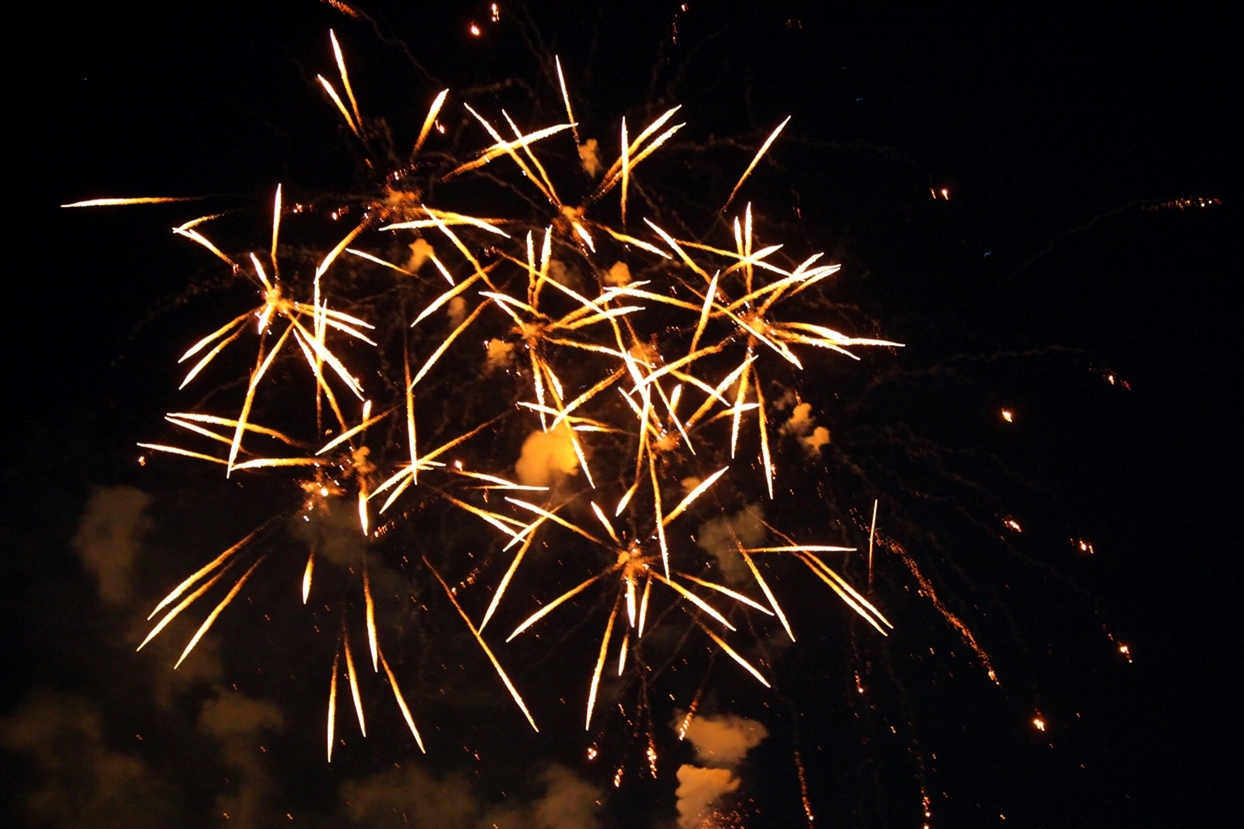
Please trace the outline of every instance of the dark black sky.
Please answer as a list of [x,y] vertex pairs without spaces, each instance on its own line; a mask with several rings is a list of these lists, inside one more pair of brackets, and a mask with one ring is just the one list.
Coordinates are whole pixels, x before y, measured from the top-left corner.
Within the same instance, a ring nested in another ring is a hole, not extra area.
[[[1008,595],[1013,635],[993,639],[1010,673],[1001,691],[981,681],[969,659],[919,669],[882,716],[912,726],[934,799],[934,826],[1198,826],[1233,815],[1240,723],[1231,670],[1239,651],[1238,422],[1231,399],[1241,376],[1233,307],[1238,231],[1238,74],[1226,16],[1212,4],[1075,8],[886,3],[642,3],[532,4],[525,16],[501,3],[501,22],[488,25],[487,4],[359,4],[376,16],[375,30],[309,0],[274,4],[181,3],[144,13],[97,4],[81,11],[37,10],[38,22],[12,34],[20,63],[9,85],[10,212],[3,521],[3,675],[0,714],[11,725],[34,699],[81,699],[105,724],[89,755],[6,753],[4,807],[19,817],[52,769],[96,768],[102,756],[139,758],[159,781],[142,790],[151,810],[195,826],[217,825],[212,805],[230,774],[228,737],[203,737],[202,690],[167,709],[150,703],[157,670],[121,646],[126,619],[102,600],[70,544],[91,487],[129,485],[158,492],[150,545],[171,559],[146,565],[142,606],[194,561],[176,557],[179,536],[227,540],[211,509],[263,510],[233,494],[195,504],[194,477],[157,479],[135,466],[133,444],[152,435],[174,397],[173,352],[194,318],[179,295],[204,258],[166,230],[190,213],[165,207],[69,212],[56,205],[102,195],[211,195],[213,205],[253,205],[281,181],[298,193],[347,190],[355,179],[354,159],[312,78],[328,68],[327,28],[342,35],[363,104],[408,130],[430,92],[512,77],[536,82],[538,52],[557,53],[589,106],[579,117],[603,132],[617,113],[682,102],[695,142],[736,136],[750,145],[787,114],[795,116],[757,193],[843,265],[843,296],[907,346],[893,390],[869,411],[956,447],[980,440],[1016,474],[1037,528],[1021,550],[1037,562]],[[811,760],[814,808],[845,825],[905,825],[917,764],[900,744],[859,751],[873,766]],[[395,741],[325,772],[297,752],[319,750],[319,739],[287,737],[264,767],[276,813],[304,811],[335,827],[337,785],[409,758]],[[758,827],[792,819],[789,736],[764,753]],[[267,685],[291,732],[320,732],[321,689]],[[442,736],[425,764],[436,777],[467,766],[462,743],[505,744],[485,723]],[[841,712],[804,720],[804,746],[849,743],[855,726]],[[674,812],[636,805],[634,793],[614,804],[610,826]],[[547,743],[533,741],[514,762],[567,761]],[[1016,431],[979,425],[1005,405],[1021,413]],[[808,638],[792,665],[815,666],[826,635]],[[1067,530],[1094,541],[1091,559],[1070,554]],[[1027,723],[1036,704],[1054,725],[1048,742]],[[1106,630],[1135,654],[1132,665],[1120,661]],[[1209,207],[1182,210],[1177,199],[1214,199]],[[185,526],[175,526],[159,509],[183,511]],[[159,733],[157,744],[133,741],[131,732]],[[504,768],[499,750],[481,768]]]

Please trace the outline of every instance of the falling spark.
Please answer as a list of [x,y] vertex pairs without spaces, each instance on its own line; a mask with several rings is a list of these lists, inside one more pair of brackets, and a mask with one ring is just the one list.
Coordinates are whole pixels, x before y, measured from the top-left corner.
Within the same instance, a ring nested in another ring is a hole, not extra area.
[[394,674],[383,654],[380,654],[380,661],[392,688],[396,702],[421,752],[427,754],[422,739],[407,705]]
[[327,716],[327,761],[331,763],[334,744],[337,687],[339,668],[339,651],[335,651],[330,682],[329,698]]

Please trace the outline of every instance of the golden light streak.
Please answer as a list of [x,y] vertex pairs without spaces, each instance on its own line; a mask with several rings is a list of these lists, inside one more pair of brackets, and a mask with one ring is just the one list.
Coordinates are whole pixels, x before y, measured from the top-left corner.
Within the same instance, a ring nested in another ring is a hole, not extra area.
[[701,629],[730,657],[745,669],[762,684],[765,688],[771,688],[770,684],[763,676],[760,672],[716,634],[706,626],[700,624]]
[[598,688],[617,611],[617,603],[615,602],[608,619],[605,631],[602,639],[598,657],[592,677],[590,687],[585,720],[585,731],[590,730],[591,719],[596,700]]
[[694,353],[707,324],[709,317],[709,312],[716,297],[719,273],[715,273],[711,279],[707,290],[699,319],[688,350],[689,355]]
[[491,602],[479,626],[479,631],[483,631],[497,608],[513,576],[535,538],[535,529],[545,519],[541,518],[534,523],[525,540],[516,554],[498,586]]
[[371,518],[367,513],[367,493],[362,490],[358,493],[358,524],[362,528],[364,539],[371,533]]
[[[732,460],[736,454],[739,431],[741,423],[742,407],[746,400],[748,388],[748,381],[752,372],[745,370],[740,374],[732,421],[730,450]],[[751,356],[749,347],[749,357]]]
[[321,75],[317,74],[316,78],[341,113],[347,124],[357,137],[362,138],[358,126],[351,114],[347,109],[330,82]]
[[505,500],[518,506],[536,513],[568,529],[597,544],[603,544],[603,542],[585,530],[553,513],[538,506],[506,495]]
[[[423,211],[429,218],[395,223],[379,227],[380,231],[391,231],[405,229],[416,229],[436,227],[440,224],[447,225],[469,225],[486,231],[504,238],[511,238],[505,231],[496,226],[503,219],[487,219],[455,212],[438,210],[422,205],[418,208]],[[430,253],[430,258],[444,271],[443,267]],[[449,283],[453,284],[452,278]]]
[[347,675],[351,690],[353,700],[359,723],[362,736],[366,738],[366,727],[361,695],[357,680],[357,676],[348,637],[344,632],[342,639],[346,661]]
[[533,718],[523,701],[521,696],[504,671],[500,663],[495,656],[458,602],[453,592],[441,576],[432,566],[425,556],[423,561],[444,589],[451,602],[469,628],[476,640],[487,656],[513,698],[535,732],[539,731]]
[[654,456],[649,452],[648,463],[654,494],[655,525],[662,557],[663,569],[667,579],[670,572],[668,547],[664,529],[665,523],[662,513],[662,503],[659,480],[656,472]]
[[447,89],[440,92],[434,100],[428,112],[412,151],[412,155],[419,153],[434,124],[449,91]]
[[224,551],[213,560],[183,581],[163,599],[159,602],[146,619],[151,620],[157,613],[180,596],[191,586],[204,576],[220,566],[255,538],[257,534],[268,526],[272,522],[268,522],[252,531],[239,541]]
[[238,453],[241,447],[241,443],[245,430],[247,417],[251,408],[258,383],[272,363],[293,327],[287,327],[277,343],[252,374],[242,410],[238,419],[227,462],[228,466],[227,475],[232,471]]
[[[235,321],[237,327],[234,333],[220,342],[193,367],[180,384],[179,389],[183,388],[188,384],[225,348],[240,337],[243,331],[242,324],[249,315],[247,314]],[[232,322],[229,327],[233,326]]]
[[[353,255],[367,260],[398,272],[408,276],[415,277],[417,274],[404,268],[361,250],[355,248],[347,247],[344,251]],[[389,228],[380,228],[384,230]]]
[[181,235],[194,241],[201,245],[236,270],[241,267],[229,257],[217,248],[213,243],[196,231],[188,228],[186,225],[172,229],[175,234]]
[[342,52],[334,33],[330,28],[330,38],[334,54],[344,88],[350,101],[355,120],[357,124],[362,124],[362,117],[356,100],[352,90]]
[[640,604],[639,618],[637,632],[637,637],[642,637],[644,633],[652,581],[652,573],[649,572],[645,581],[645,585]]
[[619,653],[617,672],[617,676],[622,676],[624,671],[626,658],[628,650],[629,638],[629,632],[623,638]]
[[697,264],[691,258],[683,249],[675,239],[658,226],[646,218],[644,220],[675,252],[684,263],[696,273],[703,277],[707,281],[712,281],[706,271]]
[[[555,188],[544,167],[532,151],[529,143],[521,143],[522,152],[538,173],[544,190],[549,194],[554,205],[560,205],[561,201],[556,192]],[[503,116],[519,141],[523,139],[523,134],[506,111],[502,109]]]
[[700,609],[711,616],[728,629],[732,631],[737,630],[721,613],[709,605],[705,601],[677,583],[664,577],[660,573],[652,572],[653,578],[670,587]]
[[138,443],[137,446],[149,449],[156,451],[204,460],[223,465],[227,465],[227,461],[205,454],[191,451],[172,446],[160,444]]
[[730,467],[726,466],[706,478],[691,491],[684,498],[677,506],[662,519],[662,523],[668,525],[686,510],[695,500],[712,486]]
[[567,116],[567,120],[572,126],[572,132],[576,146],[582,144],[577,129],[577,125],[574,117],[570,100],[559,57],[555,55],[555,64],[559,85]]
[[614,543],[621,543],[618,536],[611,523],[597,504],[593,500],[590,504],[593,511],[610,536]]
[[[507,520],[506,517],[486,511],[447,495],[446,499],[455,505],[465,510],[474,514],[511,536],[516,534],[501,522]],[[513,522],[520,526],[524,526],[519,522]]]
[[63,208],[73,208],[154,204],[175,203],[202,200],[203,197],[197,196],[195,197],[131,197],[101,198],[91,199],[59,205]]
[[[765,479],[770,500],[774,497],[773,487],[774,473],[773,464],[771,458],[768,437],[767,414],[761,385],[759,377],[755,377],[754,387],[757,399],[758,422],[761,440],[761,458],[765,473]],[[752,371],[755,375],[754,365]]]
[[[365,430],[371,425],[382,420],[392,413],[392,408],[370,418],[367,417],[356,426],[344,432],[319,449],[314,455],[320,456],[352,438],[356,435]],[[370,401],[365,401],[366,405],[370,406]]]
[[232,562],[194,591],[189,594],[175,607],[158,622],[135,650],[140,651],[161,631],[187,607],[200,597],[219,581],[232,565]]
[[409,454],[411,463],[410,470],[412,482],[417,483],[418,461],[413,384],[411,377],[408,351],[404,347],[403,354],[405,388],[406,420]]
[[730,204],[740,188],[783,129],[791,119],[792,116],[788,116],[770,135],[762,145],[741,177],[732,190],[722,209],[724,211]]
[[174,666],[174,671],[178,668],[209,629],[219,615],[229,604],[241,589],[250,576],[262,561],[262,556],[246,571],[226,596],[207,617],[190,641]]
[[[668,110],[646,127],[629,146],[627,151],[629,155],[633,156],[645,140],[655,133],[681,109],[681,104]],[[622,164],[620,156],[603,176],[602,185],[595,195],[598,197],[606,192],[605,184],[617,178]]]
[[[183,354],[178,361],[179,364],[197,353],[218,338],[223,336],[234,328],[242,326],[251,314],[248,312],[235,318],[225,325],[200,340]],[[183,381],[183,388],[185,384]]]
[[656,247],[642,240],[614,230],[606,226],[601,226],[606,233],[618,241],[629,245],[633,245],[647,252],[652,253],[668,260],[671,259],[670,255]]
[[315,274],[316,280],[321,277],[338,257],[371,223],[370,219],[366,218],[336,244],[317,268]]
[[393,691],[396,702],[422,753],[426,754],[426,750],[413,718],[401,691],[395,676],[382,652],[379,660],[384,669]]
[[557,607],[575,596],[607,574],[615,571],[620,568],[616,567],[591,577],[544,606],[519,625],[507,638],[507,643],[539,621]]
[[713,590],[727,596],[767,615],[774,615],[771,611],[748,597],[723,585],[718,584],[684,573],[677,573],[678,576],[694,583]]
[[375,606],[371,589],[369,569],[365,560],[363,570],[363,577],[366,623],[369,646],[372,658],[374,671],[378,671],[378,664],[379,652],[375,619]]
[[334,652],[332,673],[330,683],[329,699],[327,717],[327,761],[331,763],[334,741],[337,686],[339,669],[339,649]]
[[773,612],[779,620],[792,642],[796,641],[793,631],[775,596],[752,559],[735,539],[742,557],[749,568],[766,597]]
[[270,261],[273,267],[274,276],[279,276],[279,268],[277,256],[277,252],[282,205],[282,185],[278,183],[275,194],[273,212],[272,235],[270,253]]
[[487,301],[479,305],[470,315],[447,336],[420,369],[409,385],[412,389],[432,368],[445,352],[453,343],[470,325],[476,321],[489,304]]
[[800,551],[796,556],[802,561],[836,593],[854,611],[883,635],[888,635],[882,624],[892,629],[893,625],[869,602],[834,571],[818,558],[810,553]]
[[620,199],[621,209],[621,221],[624,227],[626,223],[626,208],[629,180],[629,172],[630,168],[626,120],[624,116],[621,120],[621,153],[620,157],[621,167],[621,195]]
[[312,583],[312,577],[314,568],[315,556],[314,550],[310,550],[302,579],[301,593],[303,605],[307,604]]
[[412,328],[443,305],[462,293],[476,281],[482,277],[483,273],[477,273],[442,294],[422,311],[411,324]]
[[461,476],[491,482],[493,486],[478,487],[482,489],[498,489],[532,491],[549,491],[549,486],[521,485],[497,476],[460,469],[454,469],[453,473]]
[[868,558],[868,584],[870,590],[872,586],[873,574],[873,558],[876,523],[879,500],[875,499],[873,508],[869,535]]

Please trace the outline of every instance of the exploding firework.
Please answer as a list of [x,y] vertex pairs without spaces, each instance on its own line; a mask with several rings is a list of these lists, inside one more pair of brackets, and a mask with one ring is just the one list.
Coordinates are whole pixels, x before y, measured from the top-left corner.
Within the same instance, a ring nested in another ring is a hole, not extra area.
[[[619,717],[641,735],[647,769],[657,774],[651,694],[655,676],[693,641],[761,688],[772,684],[771,661],[755,640],[799,637],[785,597],[828,588],[874,637],[888,635],[886,581],[873,590],[874,549],[905,572],[994,680],[991,659],[903,545],[878,525],[872,494],[861,494],[854,521],[824,519],[785,529],[777,518],[824,496],[816,475],[829,435],[795,391],[802,375],[864,350],[898,348],[827,301],[838,266],[789,240],[748,201],[750,183],[790,120],[771,125],[734,163],[701,226],[660,196],[655,166],[684,126],[678,106],[633,122],[620,117],[610,138],[583,135],[560,60],[548,66],[560,111],[556,118],[515,118],[507,108],[432,90],[417,133],[400,154],[386,125],[361,106],[338,38],[330,34],[328,70],[316,82],[364,161],[365,181],[354,195],[292,199],[279,187],[269,194],[262,243],[227,240],[229,212],[196,216],[174,230],[215,258],[259,299],[202,331],[180,354],[186,390],[209,389],[198,402],[168,416],[169,436],[140,444],[146,452],[212,464],[229,480],[255,475],[288,483],[291,505],[186,578],[156,606],[145,645],[184,613],[201,617],[178,665],[261,571],[281,571],[335,641],[324,657],[327,757],[339,742],[339,700],[367,734],[366,705],[391,698],[421,750],[418,690],[402,681],[398,638],[381,619],[403,602],[403,582],[432,586],[448,604],[441,625],[463,626],[495,672],[476,681],[503,686],[526,721],[537,728],[540,696],[577,695],[586,731],[606,717]],[[590,640],[592,654],[576,677],[537,686],[512,677],[514,646],[550,628]],[[602,711],[601,689],[609,674],[625,677],[638,692]],[[445,538],[445,526],[458,526],[480,558]],[[365,679],[368,660],[385,693],[371,700]],[[81,202],[85,206],[174,201],[139,198]],[[795,755],[805,811],[811,819],[802,764]],[[1000,526],[1019,532],[1017,519],[1002,515]],[[476,150],[461,150],[462,135],[474,136]],[[681,729],[697,714],[698,691]],[[291,535],[306,546],[273,543]]]
[[[769,133],[726,196],[712,228],[675,234],[627,201],[643,188],[644,162],[682,128],[674,106],[637,130],[620,120],[616,160],[602,172],[589,163],[570,170],[572,186],[597,179],[577,205],[562,200],[556,158],[541,160],[546,144],[573,139],[574,158],[587,161],[560,61],[555,64],[566,121],[523,130],[504,108],[490,119],[465,102],[460,107],[491,142],[462,161],[428,144],[452,100],[447,89],[434,96],[406,163],[393,167],[375,146],[382,129],[362,114],[338,39],[329,34],[338,80],[316,79],[379,175],[378,190],[334,207],[331,217],[358,216],[310,270],[282,262],[281,226],[306,211],[274,192],[270,241],[260,250],[231,256],[207,234],[220,214],[199,216],[174,228],[253,285],[261,301],[192,344],[178,360],[190,366],[181,387],[212,374],[230,347],[251,340],[254,356],[235,412],[172,412],[166,419],[186,436],[181,442],[141,443],[143,449],[222,465],[226,477],[287,469],[303,497],[295,513],[306,523],[331,521],[349,504],[358,537],[355,561],[336,560],[357,584],[337,601],[341,627],[329,682],[328,758],[333,752],[339,677],[348,681],[361,732],[367,733],[353,642],[361,629],[374,673],[383,668],[398,707],[420,747],[423,741],[378,634],[371,572],[383,564],[384,539],[399,526],[418,534],[430,510],[462,510],[496,531],[495,555],[510,562],[493,584],[480,573],[453,587],[425,555],[420,560],[444,591],[533,729],[537,722],[482,633],[500,607],[525,601],[508,590],[534,541],[572,546],[577,565],[604,566],[554,597],[530,595],[543,605],[515,627],[507,642],[596,584],[616,586],[587,692],[585,721],[589,730],[606,659],[613,648],[619,675],[648,657],[639,645],[657,608],[681,608],[712,645],[767,688],[764,674],[727,641],[747,612],[778,620],[792,641],[795,634],[765,574],[767,553],[793,555],[883,636],[891,626],[880,611],[822,557],[854,548],[795,541],[769,526],[785,545],[745,547],[735,536],[736,557],[746,565],[748,585],[729,586],[723,564],[669,529],[684,512],[710,516],[754,475],[773,499],[779,459],[771,438],[771,372],[798,371],[822,352],[854,358],[851,347],[898,347],[896,342],[841,333],[821,318],[801,319],[799,296],[838,271],[816,252],[797,260],[761,238],[750,203],[735,217],[725,213],[790,119]],[[159,617],[140,649],[189,607],[223,592],[181,654],[179,666],[268,556],[262,541],[270,521],[183,581],[154,608]],[[454,183],[475,177],[523,195],[533,206],[528,215],[511,217],[450,209]],[[315,590],[317,557],[335,558],[312,540],[299,587],[305,604]],[[491,387],[496,411],[464,431],[444,430],[478,415],[481,382]],[[477,624],[467,609],[476,580],[492,596]],[[490,439],[495,446],[522,436],[520,457],[471,448]],[[169,198],[96,199],[68,206],[164,203]],[[465,344],[485,342],[483,366],[473,362]],[[576,568],[567,564],[539,579],[554,584]],[[448,457],[468,452],[479,461],[476,470]],[[575,520],[590,513],[594,530]],[[440,406],[431,417],[425,394]]]

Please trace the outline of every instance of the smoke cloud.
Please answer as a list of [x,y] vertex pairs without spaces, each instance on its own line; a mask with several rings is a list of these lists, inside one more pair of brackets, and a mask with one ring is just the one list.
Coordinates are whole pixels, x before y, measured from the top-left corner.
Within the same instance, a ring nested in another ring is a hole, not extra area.
[[830,434],[827,428],[815,425],[815,419],[811,413],[811,404],[804,402],[795,406],[790,417],[780,428],[781,434],[794,436],[809,457],[819,457],[823,446],[830,443]]
[[[763,723],[734,715],[701,715],[693,718],[686,728],[685,739],[690,740],[702,765],[684,764],[676,771],[679,784],[676,793],[680,829],[695,829],[702,826],[718,801],[738,789],[741,781],[735,774],[744,761],[748,752],[769,735]],[[677,711],[672,726],[677,731],[682,725],[685,715]]]
[[223,691],[214,699],[207,700],[200,710],[199,730],[219,743],[223,762],[235,772],[236,788],[218,796],[216,802],[217,812],[227,816],[232,826],[249,827],[265,825],[269,811],[266,807],[273,789],[273,784],[262,760],[264,752],[261,742],[262,732],[280,730],[284,724],[282,715],[272,703],[247,697],[233,691]]
[[599,144],[597,139],[591,138],[578,146],[578,152],[583,170],[594,179],[603,172],[604,167],[599,157]]
[[602,792],[564,767],[553,765],[537,777],[542,794],[528,802],[506,802],[489,807],[477,801],[466,778],[460,773],[450,773],[438,780],[423,768],[415,766],[390,770],[365,780],[346,782],[340,789],[346,815],[351,824],[376,828],[429,829],[596,829]]
[[520,457],[515,466],[515,471],[522,484],[530,486],[548,486],[563,476],[575,473],[579,464],[573,445],[573,433],[570,426],[564,422],[548,432],[536,431],[529,435],[522,446]]
[[88,826],[97,829],[116,829],[172,825],[165,787],[141,760],[108,747],[100,714],[94,703],[77,696],[41,692],[33,695],[10,716],[0,723],[0,747],[29,759],[35,783],[27,790],[22,807],[28,826]]
[[604,281],[606,285],[613,286],[623,286],[627,285],[632,281],[632,277],[629,268],[625,262],[621,261],[617,261],[611,266],[609,270],[604,276]]
[[738,551],[735,538],[745,547],[758,547],[764,542],[766,529],[763,523],[763,504],[748,505],[733,515],[722,515],[709,520],[702,524],[697,532],[696,545],[714,556],[728,581],[734,583],[746,581],[749,577],[749,571]]
[[73,545],[85,567],[96,577],[101,598],[109,605],[122,605],[130,599],[132,591],[130,576],[139,550],[140,540],[150,523],[144,514],[152,499],[149,495],[133,487],[122,486],[96,489],[91,494],[77,532],[73,540]]

